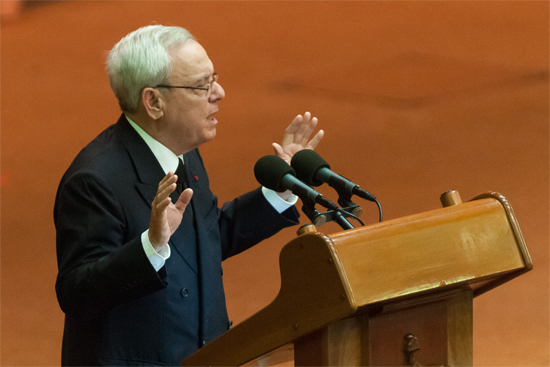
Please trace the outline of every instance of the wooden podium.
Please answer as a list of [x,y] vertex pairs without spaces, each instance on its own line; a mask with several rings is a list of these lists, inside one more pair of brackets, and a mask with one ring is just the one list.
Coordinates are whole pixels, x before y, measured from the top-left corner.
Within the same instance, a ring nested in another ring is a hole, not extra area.
[[245,364],[266,366],[294,360],[295,366],[472,366],[473,333],[472,298],[532,269],[532,264],[513,210],[504,197],[497,193],[483,194],[466,203],[461,203],[457,192],[449,192],[442,195],[443,208],[338,233],[328,236],[316,231],[300,235],[285,246],[280,253],[281,288],[274,302],[234,327],[183,361],[183,366],[237,366]]

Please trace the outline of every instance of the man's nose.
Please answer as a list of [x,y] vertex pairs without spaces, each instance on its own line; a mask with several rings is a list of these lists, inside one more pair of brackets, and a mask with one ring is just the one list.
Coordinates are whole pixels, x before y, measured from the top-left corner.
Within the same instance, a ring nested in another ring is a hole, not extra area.
[[219,83],[215,82],[214,81],[212,88],[212,93],[210,97],[210,102],[215,102],[215,101],[223,99],[225,96],[225,92],[223,88]]

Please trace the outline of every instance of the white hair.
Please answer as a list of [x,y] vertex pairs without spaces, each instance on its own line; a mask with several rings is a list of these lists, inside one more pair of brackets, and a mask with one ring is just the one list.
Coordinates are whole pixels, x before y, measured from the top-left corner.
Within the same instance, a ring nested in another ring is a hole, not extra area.
[[195,38],[185,29],[180,27],[156,25],[150,25],[130,33],[118,42],[109,53],[107,60],[107,71],[111,87],[117,98],[123,112],[133,113],[137,112],[141,91],[146,87],[151,87],[161,84],[168,84],[168,80],[172,67],[170,51],[176,47],[182,45],[189,40]]

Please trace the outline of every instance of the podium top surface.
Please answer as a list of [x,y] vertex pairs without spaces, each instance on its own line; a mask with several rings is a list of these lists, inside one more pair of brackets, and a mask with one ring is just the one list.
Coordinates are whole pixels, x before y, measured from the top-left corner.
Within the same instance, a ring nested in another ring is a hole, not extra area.
[[476,290],[486,286],[494,280],[515,272],[531,269],[530,259],[511,208],[506,206],[494,197],[488,197],[462,204],[405,217],[350,231],[340,232],[327,237],[342,267],[355,304],[359,307],[420,292],[461,284],[466,284]]

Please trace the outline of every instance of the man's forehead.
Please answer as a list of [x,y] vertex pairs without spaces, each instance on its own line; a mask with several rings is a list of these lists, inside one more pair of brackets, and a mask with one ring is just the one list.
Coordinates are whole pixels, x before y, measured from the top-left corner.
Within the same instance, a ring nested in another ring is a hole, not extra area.
[[183,45],[175,49],[171,53],[173,70],[171,75],[177,75],[185,78],[191,81],[207,81],[213,72],[213,65],[206,52],[200,44],[192,40],[190,40]]

